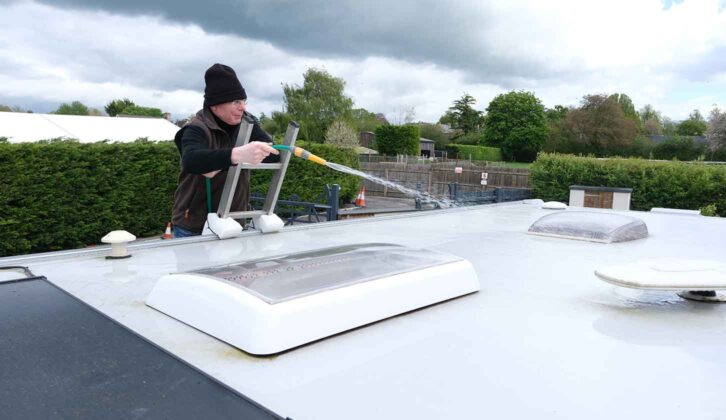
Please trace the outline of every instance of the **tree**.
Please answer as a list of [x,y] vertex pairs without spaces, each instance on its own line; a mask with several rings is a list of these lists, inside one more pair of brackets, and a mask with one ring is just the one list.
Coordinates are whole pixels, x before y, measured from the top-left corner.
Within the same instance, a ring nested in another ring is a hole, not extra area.
[[545,114],[549,122],[551,122],[563,120],[566,116],[569,108],[565,107],[561,105],[555,105],[555,108],[549,108],[545,110]]
[[452,123],[452,128],[461,129],[466,134],[472,133],[480,130],[484,121],[483,113],[474,109],[472,105],[473,105],[477,102],[472,96],[465,92],[460,99],[455,100],[452,106],[448,109],[449,117]]
[[89,115],[89,108],[79,101],[74,101],[71,103],[62,103],[59,108],[51,113],[55,114],[64,115]]
[[377,117],[375,113],[367,111],[366,109],[361,108],[351,109],[350,123],[352,127],[358,132],[363,131],[374,132],[376,128],[383,124]]
[[266,132],[274,137],[279,136],[281,137],[285,135],[289,122],[292,121],[292,117],[287,113],[280,111],[273,111],[269,117],[268,117],[261,113],[260,120],[261,128]]
[[719,152],[723,153],[726,152],[726,111],[721,111],[718,107],[714,107],[710,113],[708,129],[706,135],[709,145],[709,151],[714,152]]
[[684,136],[703,136],[708,128],[708,125],[699,110],[695,109],[689,116],[689,118],[683,121],[677,126],[676,130],[677,134]]
[[27,110],[17,105],[16,105],[12,107],[5,105],[0,105],[0,112],[9,112],[28,113],[32,113],[32,111],[31,110]]
[[499,95],[492,100],[487,108],[487,115],[484,127],[484,138],[487,145],[501,148],[504,159],[529,162],[534,160],[545,142],[548,133],[548,129],[544,107],[539,99],[533,93],[522,91],[517,92],[513,91],[506,94]]
[[563,138],[562,133],[562,127],[570,109],[561,105],[555,105],[555,107],[546,109],[545,114],[547,118],[548,130],[548,136],[543,145],[541,150],[548,152],[568,152],[566,145],[566,139]]
[[454,118],[455,118],[453,113],[451,110],[447,110],[440,118],[438,121],[438,124],[445,124],[453,128],[454,124]]
[[105,110],[108,115],[114,117],[119,114],[123,113],[124,109],[130,106],[135,106],[135,103],[127,98],[123,99],[116,99],[111,101],[105,106]]
[[625,117],[630,119],[635,123],[637,131],[642,132],[643,130],[643,122],[640,118],[639,114],[636,110],[634,105],[630,97],[623,93],[616,93],[612,95],[611,94],[610,99],[614,100],[620,107]]
[[644,121],[651,119],[654,119],[660,123],[662,119],[661,113],[654,109],[653,105],[647,104],[642,108],[640,109],[639,114],[641,120]]
[[643,130],[646,135],[659,135],[663,134],[662,117],[660,113],[653,108],[651,104],[646,104],[639,112],[640,119],[643,124]]
[[293,119],[300,123],[300,131],[301,137],[308,141],[323,142],[325,130],[337,119],[350,119],[353,103],[352,99],[344,94],[345,80],[334,77],[326,71],[310,68],[304,75],[304,81],[302,86],[285,84],[283,88],[287,113],[291,115]]
[[623,112],[624,115],[629,118],[638,119],[639,117],[638,113],[636,113],[634,105],[632,101],[628,95],[620,93],[611,94],[609,99],[614,100],[619,106]]
[[351,149],[359,146],[358,133],[345,122],[340,120],[336,120],[327,128],[325,136],[325,143],[341,148]]
[[660,124],[658,120],[654,118],[650,118],[643,121],[643,130],[646,135],[662,135],[663,131]]
[[633,119],[625,115],[620,105],[613,96],[599,95],[584,95],[580,107],[569,112],[562,127],[563,142],[571,153],[579,153],[583,154],[590,153],[598,156],[625,155],[631,148],[638,135],[638,126]]
[[662,117],[662,124],[661,122],[662,130],[662,134],[664,135],[671,136],[676,134],[677,129],[677,125],[671,118],[667,117]]
[[158,118],[163,118],[163,114],[162,110],[158,108],[137,106],[138,105],[130,105],[123,109],[121,115],[142,116]]

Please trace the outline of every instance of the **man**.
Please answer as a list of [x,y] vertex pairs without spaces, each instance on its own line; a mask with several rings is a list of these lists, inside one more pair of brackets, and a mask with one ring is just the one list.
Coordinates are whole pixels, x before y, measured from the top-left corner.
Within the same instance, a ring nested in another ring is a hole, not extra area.
[[[260,127],[255,117],[249,144],[234,148],[243,115],[251,115],[246,112],[247,95],[233,69],[226,65],[214,64],[205,72],[205,82],[204,107],[188,123],[177,132],[175,141],[181,157],[181,171],[174,197],[172,216],[175,238],[201,234],[208,214],[206,179],[210,179],[212,212],[217,212],[229,166],[243,163],[256,164],[278,160],[277,151],[271,147],[272,139]],[[240,172],[237,189],[232,200],[230,211],[247,211],[249,196],[249,185],[250,175],[248,169]]]

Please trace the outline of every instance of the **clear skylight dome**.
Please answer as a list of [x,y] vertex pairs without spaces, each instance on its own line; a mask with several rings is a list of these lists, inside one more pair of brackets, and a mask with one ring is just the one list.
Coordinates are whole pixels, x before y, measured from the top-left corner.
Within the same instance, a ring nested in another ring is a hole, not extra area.
[[647,237],[648,233],[647,227],[643,221],[634,217],[611,213],[576,211],[566,211],[547,215],[539,219],[529,227],[528,233],[532,234],[605,243],[624,242]]
[[269,303],[273,304],[311,294],[347,286],[397,274],[425,269],[429,267],[460,261],[459,257],[424,249],[414,249],[392,244],[379,244],[355,244],[268,258],[223,266],[208,268],[189,272],[224,280],[239,287]]
[[460,257],[426,249],[416,249],[390,244],[371,243],[340,246],[278,256],[188,272],[165,275],[160,278],[147,298],[147,305],[252,354],[266,355],[280,352],[354,328],[478,291],[480,286],[474,266]]

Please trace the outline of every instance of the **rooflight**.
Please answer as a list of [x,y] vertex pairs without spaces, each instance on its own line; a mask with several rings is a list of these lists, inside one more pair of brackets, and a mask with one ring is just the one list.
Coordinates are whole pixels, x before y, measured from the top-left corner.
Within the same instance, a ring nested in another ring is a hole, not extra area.
[[540,218],[529,227],[528,233],[538,235],[590,241],[605,243],[623,242],[648,237],[647,227],[643,221],[637,218],[614,213],[575,211],[567,211],[550,214]]
[[458,257],[425,249],[415,249],[389,244],[359,244],[280,256],[162,276],[146,300],[147,305],[252,354],[273,354],[344,331],[439,302],[478,291],[479,285],[475,271],[469,262]]

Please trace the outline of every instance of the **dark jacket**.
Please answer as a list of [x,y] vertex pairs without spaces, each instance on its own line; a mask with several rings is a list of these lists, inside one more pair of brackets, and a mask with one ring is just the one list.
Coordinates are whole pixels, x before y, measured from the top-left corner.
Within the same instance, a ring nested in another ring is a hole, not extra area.
[[[174,194],[174,202],[172,212],[172,223],[196,234],[201,234],[207,217],[207,198],[205,176],[187,172],[182,164],[178,182],[178,186]],[[199,127],[205,131],[208,142],[208,148],[212,150],[229,149],[230,153],[237,138],[232,138],[216,121],[208,107],[201,110],[183,127],[178,131],[175,137],[175,142],[182,155],[182,138],[186,129],[191,126]],[[248,210],[250,170],[241,170],[236,190],[230,208],[231,212]],[[228,166],[211,178],[212,212],[217,212],[228,170]],[[260,128],[256,119],[251,140],[269,141],[269,137]],[[255,138],[254,132],[258,133],[257,137],[262,138]]]

